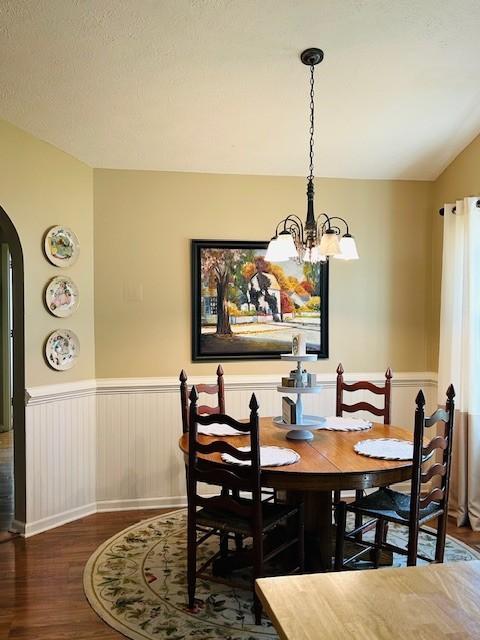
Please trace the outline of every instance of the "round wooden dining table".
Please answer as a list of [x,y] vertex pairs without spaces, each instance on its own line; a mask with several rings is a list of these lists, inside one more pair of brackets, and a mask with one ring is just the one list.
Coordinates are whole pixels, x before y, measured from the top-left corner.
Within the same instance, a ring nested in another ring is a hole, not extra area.
[[[288,500],[303,499],[305,509],[306,564],[310,571],[327,570],[331,568],[333,534],[332,529],[332,492],[336,490],[350,490],[386,486],[409,479],[412,471],[412,461],[390,461],[372,458],[357,454],[353,447],[358,441],[375,438],[394,438],[411,441],[413,435],[411,431],[399,427],[374,423],[371,429],[349,432],[315,430],[313,440],[308,441],[288,440],[284,430],[279,429],[270,418],[260,418],[260,445],[286,447],[295,450],[301,457],[295,464],[275,467],[262,467],[262,486],[286,491]],[[249,436],[231,436],[222,438],[237,448],[249,444]],[[208,464],[224,466],[229,463],[221,461],[220,453],[199,456]],[[184,434],[179,444],[188,465],[188,434]],[[199,441],[205,444],[219,437],[199,435]]]

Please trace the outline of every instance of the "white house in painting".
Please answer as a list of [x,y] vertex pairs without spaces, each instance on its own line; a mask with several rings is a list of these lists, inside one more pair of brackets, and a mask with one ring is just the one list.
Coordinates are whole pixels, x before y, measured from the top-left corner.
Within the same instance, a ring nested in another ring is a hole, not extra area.
[[271,273],[257,272],[250,280],[248,288],[248,295],[249,303],[254,306],[257,310],[267,314],[271,314],[275,320],[281,320],[281,301],[280,286],[275,276]]

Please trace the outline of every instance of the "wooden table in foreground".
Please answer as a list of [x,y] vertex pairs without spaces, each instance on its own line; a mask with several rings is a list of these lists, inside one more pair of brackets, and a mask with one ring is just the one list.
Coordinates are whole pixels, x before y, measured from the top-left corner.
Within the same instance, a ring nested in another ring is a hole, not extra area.
[[[353,432],[344,432],[320,430],[314,431],[314,439],[310,441],[287,440],[285,432],[274,425],[271,418],[260,418],[260,445],[287,447],[299,452],[301,458],[296,464],[286,466],[262,468],[262,486],[288,491],[294,499],[296,494],[301,494],[305,504],[306,562],[309,571],[331,570],[332,548],[332,490],[365,489],[373,487],[385,486],[411,478],[411,461],[389,461],[370,458],[357,454],[352,447],[360,440],[387,437],[411,440],[412,433],[402,428],[375,423],[371,429]],[[207,465],[225,465],[219,454],[201,456]],[[248,444],[248,436],[225,437],[232,445],[238,447]],[[179,445],[184,454],[188,453],[188,434],[180,439]],[[215,438],[200,435],[199,440],[206,444]],[[188,458],[186,454],[184,459],[188,465]]]
[[343,640],[350,637],[367,640],[403,640],[410,637],[419,640],[471,640],[480,638],[480,609],[478,597],[480,590],[480,561],[474,561],[403,568],[317,574],[259,579],[256,583],[256,592],[282,640]]

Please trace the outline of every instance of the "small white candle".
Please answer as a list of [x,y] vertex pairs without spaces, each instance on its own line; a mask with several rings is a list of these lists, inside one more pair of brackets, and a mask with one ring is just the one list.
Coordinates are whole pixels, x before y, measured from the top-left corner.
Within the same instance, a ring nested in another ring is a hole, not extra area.
[[299,355],[305,355],[306,353],[306,340],[304,335],[302,334],[298,334],[299,340]]
[[304,334],[294,334],[292,341],[292,354],[301,356],[306,354],[306,340]]

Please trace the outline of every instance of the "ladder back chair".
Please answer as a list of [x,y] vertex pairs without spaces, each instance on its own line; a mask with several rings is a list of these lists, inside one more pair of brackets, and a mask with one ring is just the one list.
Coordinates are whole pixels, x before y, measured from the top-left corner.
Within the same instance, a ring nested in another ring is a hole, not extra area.
[[[197,394],[203,393],[217,396],[217,405],[213,406],[204,404],[198,407],[198,413],[204,415],[209,415],[221,413],[225,415],[225,400],[224,377],[223,367],[219,364],[216,371],[217,379],[217,384],[200,384],[196,385]],[[189,395],[190,391],[187,382],[188,378],[186,372],[182,369],[179,377],[180,383],[181,408],[182,414],[182,425],[183,433],[188,432],[189,400]]]
[[[411,495],[383,488],[350,504],[341,501],[337,506],[337,534],[335,568],[341,570],[364,553],[373,549],[375,566],[378,567],[381,550],[385,549],[405,555],[409,566],[416,565],[417,558],[431,562],[443,563],[448,512],[448,499],[454,418],[454,389],[451,384],[447,390],[446,409],[438,409],[431,417],[425,417],[425,397],[421,390],[416,397],[414,444],[412,463]],[[376,519],[375,542],[362,541],[363,549],[348,559],[344,559],[344,540],[355,540],[356,530],[346,533],[346,516],[348,512]],[[385,534],[385,526],[389,521],[408,527],[408,543],[406,549],[388,543]],[[427,534],[436,536],[435,555],[433,559],[418,553],[418,536],[420,531]],[[434,435],[425,446],[425,431],[439,424],[443,424],[443,435]],[[434,519],[438,519],[437,530],[425,529],[422,525]],[[433,455],[441,451],[441,462]],[[431,482],[434,477],[437,481],[433,487]]]
[[[354,383],[346,383],[344,380],[344,370],[341,362],[337,368],[336,393],[336,417],[342,417],[344,413],[354,413],[362,410],[379,417],[383,417],[383,424],[390,424],[391,420],[391,386],[392,372],[389,366],[385,373],[385,385],[376,385],[369,381],[358,381]],[[351,404],[344,403],[344,392],[353,392],[361,390],[366,390],[376,395],[380,395],[384,396],[384,404],[383,408],[364,401]]]
[[[391,422],[391,386],[392,372],[389,366],[385,373],[385,385],[376,385],[369,381],[359,381],[352,383],[346,383],[344,379],[344,368],[340,362],[337,368],[336,391],[336,417],[343,417],[343,413],[354,413],[358,411],[366,411],[375,416],[383,418],[383,423],[388,426]],[[347,404],[344,399],[344,392],[354,392],[356,391],[367,391],[384,397],[383,407],[379,407],[365,401],[357,402],[353,404]],[[338,504],[341,499],[341,491],[334,491],[334,504]],[[355,495],[356,500],[360,499],[363,495],[363,490],[356,490]],[[356,528],[360,527],[361,521],[357,516]],[[357,540],[361,540],[361,535],[358,535]]]
[[[227,571],[228,578],[205,572],[212,565],[215,571],[215,561],[232,559],[238,565],[240,559],[243,566],[252,566],[252,589],[254,593],[254,608],[256,625],[261,623],[262,606],[254,590],[254,581],[264,575],[266,562],[292,546],[296,546],[298,553],[296,565],[291,572],[303,572],[304,554],[303,505],[279,505],[262,501],[259,434],[258,403],[253,393],[250,402],[250,417],[248,422],[240,422],[227,415],[222,414],[203,416],[199,414],[197,404],[198,394],[193,386],[190,396],[188,467],[188,521],[187,562],[188,606],[194,611],[197,576],[209,580],[215,580],[245,588],[245,584],[230,578],[230,573],[233,569]],[[197,440],[197,424],[208,425],[214,422],[226,424],[250,436],[250,446],[248,450],[237,448],[223,440],[216,440],[204,445]],[[197,569],[197,548],[213,535],[218,536],[220,540],[219,549]],[[267,550],[264,545],[265,535],[292,517],[296,520],[296,527],[287,528],[274,547]],[[228,454],[245,465],[207,464],[202,456],[213,454],[219,455]],[[199,495],[197,485],[200,481],[222,487],[222,494],[208,497]],[[252,539],[251,549],[229,550],[229,540],[235,540],[235,536]],[[252,495],[249,499],[239,497],[239,493],[245,491]]]
[[[225,397],[224,374],[223,367],[219,364],[216,371],[217,379],[217,384],[202,384],[194,385],[198,394],[203,393],[211,395],[217,395],[217,405],[213,406],[204,404],[199,406],[197,410],[200,415],[210,415],[225,414]],[[189,396],[191,389],[189,389],[187,381],[188,380],[186,372],[182,369],[179,377],[180,383],[181,410],[182,414],[182,427],[183,433],[188,433],[189,407]],[[271,489],[263,489],[264,499],[277,501],[277,494],[275,490]]]
[[[217,379],[217,384],[206,384],[204,383],[196,385],[197,394],[203,393],[217,396],[217,405],[215,406],[204,404],[199,406],[197,410],[200,415],[215,415],[220,413],[225,414],[225,400],[224,377],[223,367],[219,364],[216,371]],[[184,434],[188,432],[189,418],[189,395],[191,390],[188,386],[188,376],[183,368],[179,375],[180,385],[181,411],[182,417],[182,431]]]

